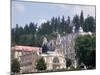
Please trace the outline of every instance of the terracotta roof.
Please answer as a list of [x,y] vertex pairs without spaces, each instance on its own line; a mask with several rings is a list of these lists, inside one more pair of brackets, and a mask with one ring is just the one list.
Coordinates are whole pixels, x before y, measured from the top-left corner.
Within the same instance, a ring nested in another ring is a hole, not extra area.
[[14,51],[37,51],[41,50],[41,47],[37,47],[25,46],[17,46],[19,45],[11,47],[11,50]]

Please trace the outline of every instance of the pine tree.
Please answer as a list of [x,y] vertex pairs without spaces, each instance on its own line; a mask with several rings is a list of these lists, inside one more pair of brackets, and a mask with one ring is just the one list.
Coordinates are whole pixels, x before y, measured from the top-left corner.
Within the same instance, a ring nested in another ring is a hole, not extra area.
[[95,35],[83,35],[85,36],[80,36],[77,38],[76,39],[75,46],[76,56],[78,59],[79,64],[82,63],[83,63],[87,66],[89,67],[90,66],[93,68],[95,68],[96,64],[96,58],[95,54],[96,52],[96,48],[95,43],[96,45],[96,39]]
[[14,59],[11,60],[11,72],[15,73],[19,73],[20,71],[20,64],[18,60],[14,58]]
[[46,64],[44,59],[42,58],[41,58],[37,61],[36,68],[38,71],[46,70]]
[[80,24],[82,28],[84,23],[84,18],[83,11],[81,11],[80,18]]
[[73,19],[73,23],[76,28],[75,31],[78,32],[80,25],[80,20],[78,15],[75,15]]
[[85,32],[95,32],[96,28],[95,21],[94,17],[90,16],[88,16],[85,20],[83,28]]

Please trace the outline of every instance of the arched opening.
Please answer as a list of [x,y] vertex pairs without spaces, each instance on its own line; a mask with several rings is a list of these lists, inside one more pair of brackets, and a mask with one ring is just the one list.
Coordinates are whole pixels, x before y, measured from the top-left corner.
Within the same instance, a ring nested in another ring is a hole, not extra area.
[[58,57],[54,57],[53,62],[54,63],[59,63],[59,61]]
[[60,62],[58,58],[59,57],[54,57],[53,62],[53,69],[59,69],[60,67]]

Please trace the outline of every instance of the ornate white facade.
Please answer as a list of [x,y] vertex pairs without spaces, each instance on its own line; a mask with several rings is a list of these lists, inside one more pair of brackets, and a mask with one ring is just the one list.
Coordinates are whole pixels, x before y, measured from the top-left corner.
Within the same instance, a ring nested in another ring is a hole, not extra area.
[[64,56],[64,55],[54,52],[50,52],[47,54],[43,54],[41,55],[44,59],[47,65],[47,70],[61,69],[66,68],[66,62]]
[[[53,46],[55,47],[53,49],[55,50],[50,50],[46,52],[48,53],[43,53],[39,56],[42,56],[44,59],[47,65],[47,70],[61,69],[66,68],[66,61],[62,50],[61,49],[61,38],[59,33],[56,40],[52,40],[47,44],[51,43],[49,44],[53,44],[48,47]],[[51,49],[51,48],[50,47],[50,49]]]

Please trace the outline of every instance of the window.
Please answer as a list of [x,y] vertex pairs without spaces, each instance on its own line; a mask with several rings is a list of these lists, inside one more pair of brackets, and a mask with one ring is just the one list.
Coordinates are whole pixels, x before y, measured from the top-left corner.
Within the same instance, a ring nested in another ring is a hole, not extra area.
[[54,57],[53,62],[54,63],[59,63],[59,59],[56,57]]

